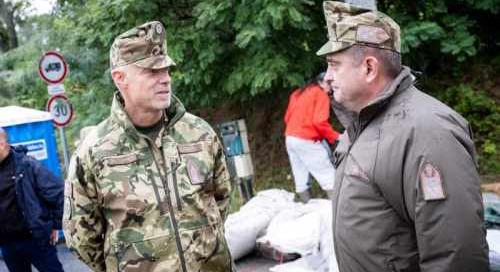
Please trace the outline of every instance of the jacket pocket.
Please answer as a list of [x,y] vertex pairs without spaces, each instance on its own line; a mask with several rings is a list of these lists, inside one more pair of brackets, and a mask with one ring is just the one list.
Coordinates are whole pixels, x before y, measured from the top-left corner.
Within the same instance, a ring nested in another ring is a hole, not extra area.
[[199,142],[184,144],[178,144],[178,151],[181,158],[182,163],[182,167],[186,172],[192,185],[202,185],[212,180],[214,160],[210,148],[210,141],[200,141]]
[[349,176],[354,178],[355,179],[365,182],[369,182],[370,180],[369,176],[368,175],[368,170],[364,169],[363,168],[359,163],[357,159],[352,155],[350,155],[349,162],[350,162],[346,167],[345,172],[345,176]]
[[115,257],[118,268],[118,271],[127,271],[130,266],[134,266],[140,263],[152,263],[160,261],[166,256],[177,253],[176,245],[174,236],[167,234],[154,236],[145,238],[141,229],[136,229],[128,228],[126,229],[122,229],[117,231],[111,244],[111,256]]
[[105,208],[114,215],[127,214],[128,219],[136,218],[149,210],[153,209],[155,205],[160,205],[163,195],[157,196],[154,189],[161,186],[157,184],[152,184],[150,167],[152,163],[151,159],[148,159],[140,156],[139,152],[128,153],[128,154],[108,156],[99,160],[99,164],[101,168],[98,172],[98,184],[103,202]]
[[231,259],[228,247],[221,229],[222,226],[217,224],[213,225],[212,224],[191,230],[181,231],[181,236],[188,238],[183,240],[183,247],[185,250],[185,257],[190,271],[231,271]]

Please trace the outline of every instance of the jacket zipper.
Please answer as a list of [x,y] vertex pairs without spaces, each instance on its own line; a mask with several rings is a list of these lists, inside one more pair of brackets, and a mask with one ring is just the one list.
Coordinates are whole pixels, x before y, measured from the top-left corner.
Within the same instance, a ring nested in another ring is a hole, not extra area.
[[163,169],[161,167],[159,163],[157,158],[158,154],[162,154],[160,150],[149,140],[147,140],[149,146],[152,152],[154,161],[156,166],[157,166],[160,178],[163,184],[166,195],[166,199],[168,202],[168,209],[170,216],[170,221],[174,230],[175,236],[176,245],[181,265],[182,272],[187,272],[187,270],[184,256],[177,223],[175,216],[174,210],[172,205],[172,201],[168,185],[168,180],[165,173],[161,170],[167,169],[165,159],[162,160],[163,164]]
[[173,162],[171,162],[171,169],[172,181],[174,189],[175,197],[177,201],[177,206],[179,211],[182,211],[182,203],[181,201],[177,183],[177,179],[176,172],[177,167],[175,163]]
[[[347,165],[347,161],[351,150],[355,143],[359,137],[360,132],[359,127],[355,132],[355,137],[353,141],[350,145],[343,160],[345,160],[343,164],[342,172],[342,176],[340,180],[339,189],[338,195],[340,196],[341,195],[342,185],[345,175],[345,170]],[[339,205],[339,197],[337,197],[335,201],[335,207],[334,207],[336,210],[335,215],[335,223],[333,228],[333,232],[334,246],[335,252],[339,252],[337,245],[336,238],[335,236],[337,223],[338,219]],[[337,258],[337,261],[339,265],[339,269],[342,269],[341,260]]]
[[154,178],[154,176],[151,169],[148,167],[147,166],[146,170],[150,179],[154,190],[155,196],[159,204],[159,207],[161,215],[165,215],[166,213],[164,205],[163,206],[164,200],[161,198],[160,193],[158,187]]

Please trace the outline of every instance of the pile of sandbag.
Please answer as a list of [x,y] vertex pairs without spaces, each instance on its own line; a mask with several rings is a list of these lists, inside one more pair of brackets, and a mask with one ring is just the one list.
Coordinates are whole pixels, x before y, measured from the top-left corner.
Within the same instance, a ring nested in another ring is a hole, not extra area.
[[337,265],[334,254],[331,224],[332,208],[331,201],[323,199],[313,199],[306,204],[294,202],[294,194],[284,190],[273,189],[260,192],[240,209],[237,213],[231,214],[225,222],[225,234],[232,257],[236,260],[252,252],[258,242],[269,246],[281,253],[287,253],[300,254],[300,258],[294,261],[274,266],[270,271],[278,272],[287,271],[285,272],[295,271],[306,272],[313,271],[334,272],[338,271]]
[[233,259],[236,260],[248,254],[254,250],[257,238],[264,234],[272,218],[282,210],[294,203],[294,194],[284,190],[274,189],[259,192],[256,196],[251,199],[235,213],[229,215],[225,223],[225,236]]
[[271,222],[265,235],[257,240],[261,242],[269,243],[278,250],[289,253],[295,252],[300,254],[301,258],[291,262],[277,265],[271,268],[270,271],[275,272],[337,272],[338,268],[334,253],[332,229],[332,206],[331,201],[323,199],[313,199],[306,204],[296,203],[292,206],[278,214]]
[[[284,190],[272,189],[273,190],[262,191],[241,208],[239,212],[229,215],[225,224],[227,241],[232,255],[235,260],[241,258],[254,250],[257,242],[265,244],[282,253],[298,253],[301,257],[294,261],[280,264],[270,268],[270,272],[338,272],[338,267],[334,252],[332,230],[332,202],[324,199],[314,199],[305,204],[294,202],[294,194]],[[500,271],[500,196],[492,193],[484,193],[483,198],[485,210],[485,222],[488,227],[487,234],[487,240],[490,250],[489,254],[491,271]]]

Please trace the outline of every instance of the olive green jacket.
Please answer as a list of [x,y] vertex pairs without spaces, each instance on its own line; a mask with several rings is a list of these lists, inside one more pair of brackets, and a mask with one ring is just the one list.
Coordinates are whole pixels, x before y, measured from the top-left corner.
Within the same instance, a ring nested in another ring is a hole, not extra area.
[[[334,188],[333,229],[336,255],[341,272],[416,271],[456,272],[489,271],[488,251],[483,224],[483,210],[474,144],[470,127],[464,118],[442,103],[414,87],[410,70],[405,67],[389,86],[369,105],[358,114],[346,110],[333,101],[336,114],[346,129],[334,154],[334,163],[338,169]],[[444,196],[433,200],[424,198],[422,183],[430,180],[422,177],[423,166],[430,164],[434,170],[434,181],[441,182]]]

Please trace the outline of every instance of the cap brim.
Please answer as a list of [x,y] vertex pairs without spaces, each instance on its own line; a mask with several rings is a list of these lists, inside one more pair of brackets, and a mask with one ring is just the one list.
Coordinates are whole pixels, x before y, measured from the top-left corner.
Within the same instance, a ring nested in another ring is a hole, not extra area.
[[317,56],[323,56],[327,54],[338,52],[348,48],[352,46],[353,45],[352,43],[344,42],[329,41],[325,43],[316,53]]
[[156,56],[140,60],[134,63],[136,65],[143,68],[152,69],[161,69],[176,65],[176,63],[167,55],[159,55],[161,56]]

